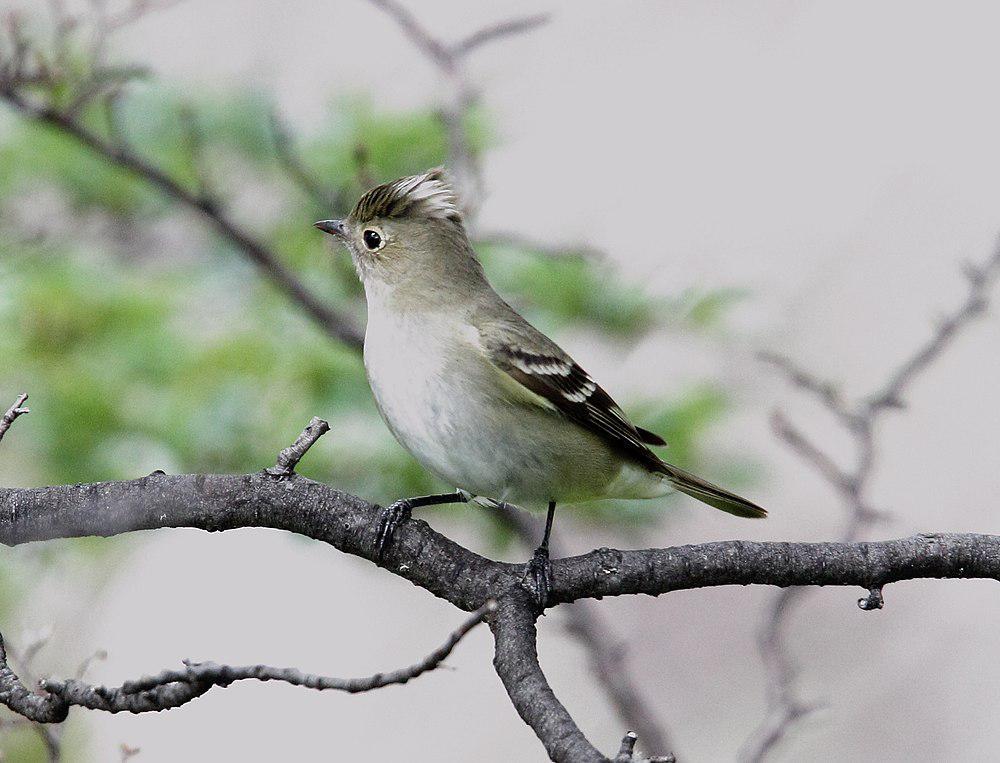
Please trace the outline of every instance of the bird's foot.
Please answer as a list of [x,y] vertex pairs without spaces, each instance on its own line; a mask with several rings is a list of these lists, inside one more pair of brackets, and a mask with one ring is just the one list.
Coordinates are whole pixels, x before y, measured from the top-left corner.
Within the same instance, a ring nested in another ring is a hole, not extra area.
[[534,598],[540,612],[544,612],[548,604],[549,595],[551,588],[551,564],[548,549],[544,547],[539,547],[535,551],[531,560],[527,563],[524,584]]
[[382,509],[379,520],[379,524],[375,547],[376,557],[378,561],[382,560],[395,531],[400,524],[411,517],[413,502],[409,499],[400,499]]

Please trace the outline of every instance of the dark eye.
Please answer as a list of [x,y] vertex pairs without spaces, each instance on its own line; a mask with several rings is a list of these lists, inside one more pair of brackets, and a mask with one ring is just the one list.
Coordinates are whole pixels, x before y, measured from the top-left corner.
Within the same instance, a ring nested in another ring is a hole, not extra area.
[[375,230],[370,228],[363,231],[363,241],[368,249],[374,251],[380,249],[383,245],[384,242],[381,234]]

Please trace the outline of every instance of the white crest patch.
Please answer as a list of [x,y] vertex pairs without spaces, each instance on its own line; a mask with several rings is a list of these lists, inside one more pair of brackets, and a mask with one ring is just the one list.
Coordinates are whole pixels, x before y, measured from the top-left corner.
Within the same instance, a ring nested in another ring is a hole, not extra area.
[[419,175],[409,176],[374,188],[361,197],[352,213],[357,220],[365,221],[380,217],[398,217],[411,215],[434,219],[462,221],[456,194],[449,183],[445,171],[440,167]]
[[446,180],[442,170],[433,170],[422,175],[414,176],[401,180],[399,194],[409,200],[419,213],[432,218],[443,219],[454,218],[460,214],[456,194]]

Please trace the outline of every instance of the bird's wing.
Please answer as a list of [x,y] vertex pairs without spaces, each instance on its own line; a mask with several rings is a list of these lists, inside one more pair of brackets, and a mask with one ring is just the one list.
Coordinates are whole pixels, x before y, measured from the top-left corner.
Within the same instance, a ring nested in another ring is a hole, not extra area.
[[557,345],[521,319],[489,324],[480,328],[481,341],[490,362],[523,390],[522,399],[555,411],[599,436],[617,450],[653,468],[659,468],[662,462],[645,444],[664,444],[662,439],[650,432],[636,428],[607,392],[596,383],[588,373]]
[[675,488],[713,507],[741,517],[764,518],[768,513],[755,503],[663,461],[648,448],[646,444],[662,444],[661,438],[632,424],[611,397],[564,351],[511,310],[509,314],[479,327],[479,338],[489,360],[508,382],[508,386],[522,401],[555,411],[597,435],[618,451],[657,472],[664,474]]

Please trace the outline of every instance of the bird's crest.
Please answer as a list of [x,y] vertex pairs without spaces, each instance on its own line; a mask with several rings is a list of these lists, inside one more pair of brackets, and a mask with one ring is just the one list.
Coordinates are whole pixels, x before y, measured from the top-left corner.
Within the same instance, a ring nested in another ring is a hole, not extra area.
[[421,216],[433,219],[461,221],[457,197],[443,168],[436,168],[422,174],[405,177],[376,187],[364,194],[358,202],[352,214],[357,221],[364,222],[379,217]]

